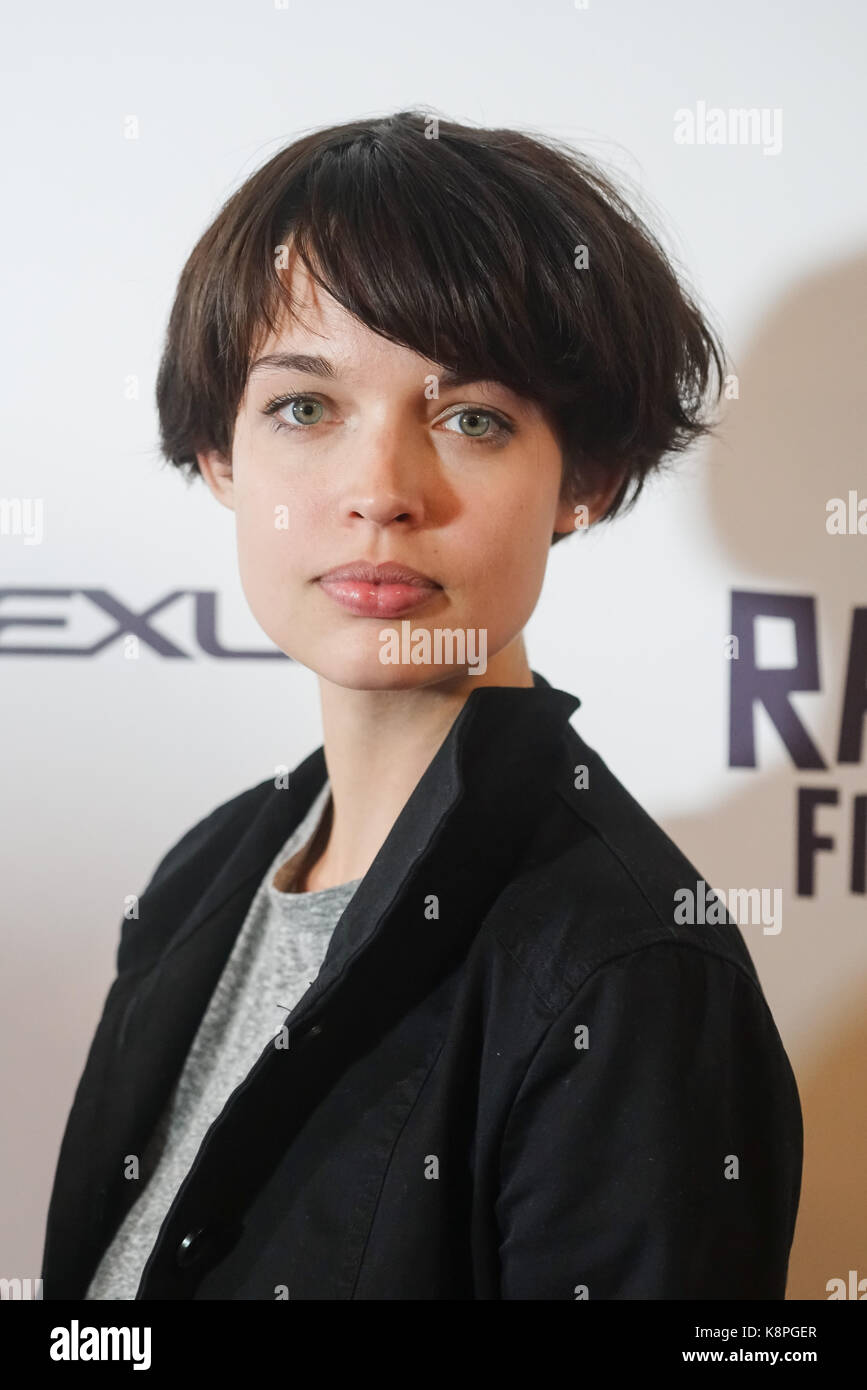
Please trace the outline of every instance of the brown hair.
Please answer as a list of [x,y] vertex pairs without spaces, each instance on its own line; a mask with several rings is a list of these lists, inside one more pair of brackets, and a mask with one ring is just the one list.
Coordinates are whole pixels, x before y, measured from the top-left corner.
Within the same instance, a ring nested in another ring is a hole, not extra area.
[[724,372],[724,350],[647,226],[595,164],[574,149],[544,135],[466,126],[414,110],[318,130],[295,141],[267,161],[230,197],[193,249],[180,276],[156,384],[162,455],[191,479],[199,472],[195,452],[215,449],[230,457],[234,425],[254,355],[291,305],[275,253],[291,243],[315,280],[370,329],[474,380],[498,380],[543,407],[563,450],[564,496],[575,502],[622,476],[603,520],[633,507],[649,474],[715,426],[701,415],[714,370],[718,400]]

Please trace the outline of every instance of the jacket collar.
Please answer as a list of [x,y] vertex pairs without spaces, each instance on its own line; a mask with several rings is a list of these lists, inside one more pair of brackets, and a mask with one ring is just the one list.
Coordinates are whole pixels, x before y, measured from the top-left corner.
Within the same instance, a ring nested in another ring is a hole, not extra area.
[[[456,865],[467,858],[493,876],[510,862],[508,851],[536,822],[542,798],[551,783],[570,716],[582,703],[576,695],[553,687],[535,670],[533,688],[481,686],[472,691],[401,812],[341,918],[341,935],[361,944],[375,932],[383,910],[405,887],[414,863],[440,856],[444,827],[451,825]],[[323,746],[319,747],[292,772],[287,789],[264,783],[266,799],[236,848],[167,949],[170,955],[247,882],[257,886],[277,852],[306,814],[328,777]],[[478,859],[481,842],[490,854],[484,866]]]
[[[347,991],[354,970],[358,1008],[364,1008],[365,993],[390,977],[399,982],[400,1008],[432,987],[447,965],[464,951],[487,911],[513,870],[521,850],[535,830],[563,762],[565,728],[570,714],[581,703],[574,695],[554,689],[534,673],[534,688],[480,687],[473,691],[410,797],[333,932],[320,974],[302,1001],[308,1025],[313,1010],[319,1017],[338,986]],[[418,927],[427,925],[436,898],[436,932],[427,931],[424,951],[418,950]]]

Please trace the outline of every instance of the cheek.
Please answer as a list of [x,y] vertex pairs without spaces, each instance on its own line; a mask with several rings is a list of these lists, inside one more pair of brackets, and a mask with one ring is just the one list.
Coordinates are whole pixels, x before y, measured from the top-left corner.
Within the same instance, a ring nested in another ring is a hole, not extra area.
[[516,590],[533,589],[541,584],[546,566],[559,485],[559,471],[553,471],[540,461],[538,467],[522,468],[518,476],[504,477],[499,486],[492,486],[475,510],[471,536],[466,537],[466,553],[473,556],[473,569],[483,583],[487,579],[502,584],[502,575],[507,574]]
[[239,498],[236,494],[236,538],[240,580],[250,605],[260,622],[265,618],[264,608],[276,598],[288,596],[294,580],[307,572],[305,550],[309,545],[309,528],[303,524],[293,500],[277,489],[245,490]]
[[316,568],[308,531],[301,524],[291,505],[277,497],[245,496],[240,503],[236,500],[236,542],[240,583],[250,610],[260,627],[278,648],[294,660],[304,661],[310,639],[308,609],[302,599],[303,581],[315,572]]
[[280,481],[279,468],[261,468],[244,470],[235,493],[235,508],[239,555],[251,568],[262,569],[273,567],[280,570],[294,566],[303,572],[305,553],[313,549],[312,539],[317,533],[319,522],[315,514],[317,503],[296,487],[290,488]]

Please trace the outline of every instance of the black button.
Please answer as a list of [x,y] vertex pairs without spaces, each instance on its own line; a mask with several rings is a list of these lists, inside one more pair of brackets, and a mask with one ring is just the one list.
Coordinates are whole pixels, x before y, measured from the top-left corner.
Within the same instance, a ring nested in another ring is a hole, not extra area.
[[180,1243],[176,1255],[176,1263],[183,1268],[189,1267],[198,1261],[204,1242],[204,1229],[199,1229],[186,1235]]
[[181,1268],[191,1268],[209,1260],[215,1262],[235,1244],[241,1232],[241,1225],[230,1226],[216,1223],[187,1233],[181,1241],[176,1252],[176,1264]]

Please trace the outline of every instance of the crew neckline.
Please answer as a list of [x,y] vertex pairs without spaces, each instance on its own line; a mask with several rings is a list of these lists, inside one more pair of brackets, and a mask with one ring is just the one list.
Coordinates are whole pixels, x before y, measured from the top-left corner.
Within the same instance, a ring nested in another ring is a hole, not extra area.
[[[361,877],[323,888],[297,891],[293,886],[310,845],[318,834],[324,818],[330,812],[331,798],[330,780],[326,779],[302,820],[295,828],[269,867],[267,878],[267,888],[272,899],[278,902],[324,900],[330,895],[338,897],[349,890],[353,890],[363,881]],[[288,884],[280,888],[274,881],[278,874]]]

